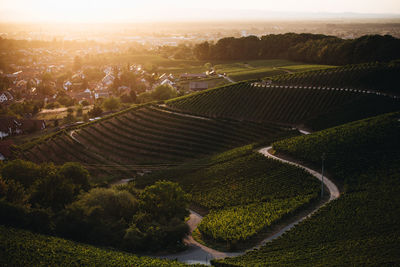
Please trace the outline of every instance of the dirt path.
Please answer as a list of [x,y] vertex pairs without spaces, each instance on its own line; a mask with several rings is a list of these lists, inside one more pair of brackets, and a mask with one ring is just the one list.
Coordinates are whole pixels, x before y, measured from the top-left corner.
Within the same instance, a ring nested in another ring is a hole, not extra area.
[[[210,259],[221,259],[221,258],[238,256],[243,254],[247,251],[241,251],[232,253],[230,252],[223,252],[212,249],[201,244],[194,240],[190,234],[184,241],[187,245],[188,249],[180,253],[161,256],[157,256],[160,258],[173,259],[191,264],[197,263],[210,264]],[[249,249],[250,250],[258,248],[279,237],[287,231],[291,229],[300,222],[306,219],[319,209],[320,207],[333,200],[339,198],[340,193],[336,185],[326,177],[324,177],[324,184],[328,189],[330,193],[330,197],[328,201],[322,205],[317,206],[316,208],[306,215],[294,221],[280,229],[277,232],[261,241],[259,244],[254,247]],[[259,153],[263,154],[266,157],[273,158],[278,160],[304,169],[318,179],[321,180],[321,173],[308,168],[296,163],[285,160],[272,155],[269,151],[272,147],[266,147],[259,150]],[[188,223],[191,232],[193,232],[202,220],[202,216],[190,210],[191,214]],[[309,133],[304,131],[305,135]]]

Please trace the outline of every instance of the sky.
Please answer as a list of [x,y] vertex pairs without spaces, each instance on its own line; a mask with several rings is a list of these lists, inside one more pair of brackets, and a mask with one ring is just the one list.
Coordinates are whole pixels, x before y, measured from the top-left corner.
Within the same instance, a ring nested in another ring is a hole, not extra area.
[[21,22],[109,22],[183,20],[213,20],[239,17],[243,19],[253,17],[258,19],[272,15],[287,17],[306,16],[311,16],[323,13],[349,13],[388,14],[400,15],[400,0],[244,0],[168,0],[51,0],[0,0],[0,20],[4,21]]

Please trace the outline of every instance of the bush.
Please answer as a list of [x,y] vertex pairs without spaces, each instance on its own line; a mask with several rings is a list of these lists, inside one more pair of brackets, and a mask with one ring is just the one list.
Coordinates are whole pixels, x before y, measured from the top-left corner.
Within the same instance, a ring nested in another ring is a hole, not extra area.
[[39,175],[39,170],[40,170],[39,166],[31,162],[21,160],[17,159],[9,162],[5,164],[1,171],[2,177],[6,180],[14,180],[22,184],[26,188],[30,186],[38,179]]
[[57,102],[54,102],[46,104],[45,108],[48,109],[52,109],[59,108],[61,105]]
[[113,111],[119,108],[120,104],[120,102],[118,98],[112,97],[108,97],[110,98],[106,98],[103,102],[103,106],[106,110],[111,111]]
[[91,117],[98,117],[102,115],[103,111],[101,107],[97,105],[95,105],[90,111],[89,109],[88,115]]

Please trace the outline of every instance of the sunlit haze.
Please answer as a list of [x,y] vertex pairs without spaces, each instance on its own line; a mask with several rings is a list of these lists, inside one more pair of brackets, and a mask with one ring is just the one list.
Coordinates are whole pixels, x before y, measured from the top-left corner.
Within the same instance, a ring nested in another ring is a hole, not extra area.
[[291,0],[271,1],[263,0],[231,1],[227,0],[215,1],[210,0],[198,1],[188,1],[178,0],[162,1],[158,0],[138,1],[116,0],[112,1],[106,0],[61,0],[57,1],[49,0],[15,0],[11,1],[0,0],[0,21],[19,22],[105,22],[163,21],[186,20],[200,20],[245,19],[292,18],[298,17],[307,18],[337,15],[339,18],[345,14],[354,13],[375,16],[379,14],[384,14],[399,17],[400,11],[400,0],[328,0],[324,1],[312,0]]

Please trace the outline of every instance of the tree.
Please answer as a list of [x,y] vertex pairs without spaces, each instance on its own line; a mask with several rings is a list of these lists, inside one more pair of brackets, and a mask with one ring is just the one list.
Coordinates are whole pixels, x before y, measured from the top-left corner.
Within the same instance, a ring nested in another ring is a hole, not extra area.
[[34,182],[38,179],[40,170],[39,166],[31,162],[18,159],[9,162],[5,164],[1,171],[1,174],[4,180],[14,180],[22,184],[26,188],[30,187]]
[[166,100],[177,96],[177,92],[175,88],[170,85],[166,84],[167,85],[161,85],[157,86],[151,94],[153,100]]
[[148,249],[155,250],[175,246],[182,241],[183,237],[189,232],[189,227],[185,224],[184,219],[189,214],[188,210],[189,196],[181,189],[177,183],[165,181],[158,181],[154,185],[146,187],[139,197],[139,212],[134,216],[131,224],[125,233],[124,238],[126,242],[125,246],[131,249]]
[[57,232],[63,236],[77,240],[103,245],[112,245],[118,247],[122,247],[125,230],[129,225],[138,208],[138,204],[136,198],[127,191],[123,190],[120,191],[108,188],[94,188],[88,192],[80,195],[77,200],[67,207],[60,217],[57,224]]
[[79,163],[73,162],[68,162],[63,165],[59,169],[57,174],[62,178],[70,180],[75,186],[75,193],[79,193],[80,191],[81,190],[88,191],[90,188],[89,180],[90,176],[89,172]]
[[88,115],[91,117],[96,117],[101,116],[103,112],[102,108],[98,105],[95,105],[92,109],[88,111]]
[[174,217],[176,217],[183,220],[189,214],[187,209],[189,202],[189,195],[185,193],[179,185],[175,183],[168,181],[157,181],[154,185],[146,187],[140,195],[140,210],[145,213],[151,214],[156,217],[160,219],[164,219],[167,221]]
[[103,103],[103,107],[107,110],[109,111],[113,111],[119,108],[120,104],[120,102],[118,98],[112,97],[108,97],[110,98],[105,99]]
[[208,42],[204,42],[199,44],[194,47],[194,53],[197,58],[197,59],[201,60],[205,60],[209,58],[210,56],[210,46]]

